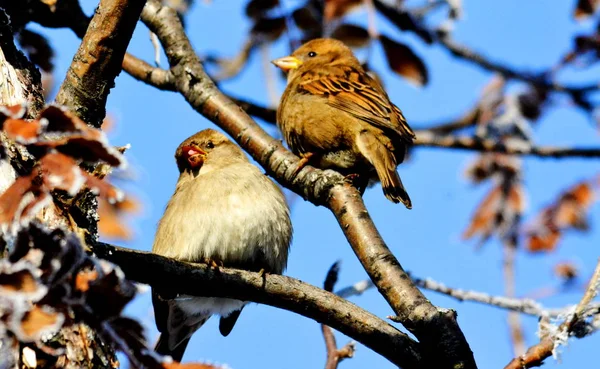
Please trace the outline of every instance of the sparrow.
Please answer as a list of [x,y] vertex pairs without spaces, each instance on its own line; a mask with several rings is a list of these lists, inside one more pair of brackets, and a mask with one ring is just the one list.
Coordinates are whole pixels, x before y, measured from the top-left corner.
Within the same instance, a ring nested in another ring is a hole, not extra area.
[[[292,235],[292,227],[289,208],[282,192],[276,184],[251,163],[241,149],[222,134],[212,129],[206,129],[195,134],[181,143],[174,154],[180,175],[174,193],[168,202],[165,212],[159,222],[153,246],[153,253],[183,261],[208,263],[214,267],[223,266],[264,273],[281,274],[287,265],[288,253]],[[221,315],[219,329],[223,336],[227,336],[233,328],[246,302],[228,298],[202,297],[179,295],[153,289],[152,297],[157,328],[161,333],[155,349],[159,354],[168,355],[180,362],[191,336],[213,315]]]
[[381,182],[385,196],[394,203],[402,202],[408,209],[413,205],[396,170],[397,166],[402,162],[415,137],[401,110],[391,102],[383,87],[365,71],[351,50],[340,41],[333,39],[314,39],[302,45],[289,56],[273,60],[272,63],[287,73],[287,85],[277,110],[277,123],[290,149],[302,158],[300,168],[309,163],[323,169],[335,169],[344,174],[364,180],[377,179]]

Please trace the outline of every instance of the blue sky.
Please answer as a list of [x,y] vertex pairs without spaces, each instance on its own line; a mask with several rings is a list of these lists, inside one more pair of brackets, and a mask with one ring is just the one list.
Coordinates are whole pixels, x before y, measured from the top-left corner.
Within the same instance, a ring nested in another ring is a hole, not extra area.
[[[378,186],[366,191],[365,202],[382,235],[405,269],[420,277],[430,277],[453,287],[502,295],[504,290],[502,274],[502,249],[496,240],[477,251],[473,243],[462,241],[460,237],[475,207],[489,189],[488,185],[475,186],[466,181],[463,175],[466,164],[476,157],[472,153],[429,148],[417,148],[411,161],[400,167],[400,172],[415,206],[409,211],[386,200]],[[117,120],[117,128],[110,133],[114,145],[132,143],[127,155],[136,173],[136,180],[123,186],[143,200],[143,213],[132,221],[136,236],[127,246],[150,251],[157,222],[177,180],[173,151],[181,141],[195,132],[213,125],[191,109],[181,96],[149,87],[122,73],[110,95],[107,109]],[[570,16],[575,2],[511,1],[500,2],[464,0],[465,18],[456,25],[454,36],[457,40],[496,59],[525,70],[542,70],[551,66],[570,48],[573,32],[592,30],[593,22],[575,23]],[[318,324],[293,313],[255,304],[245,309],[231,335],[224,339],[218,332],[216,318],[208,322],[192,339],[185,359],[229,364],[232,369],[259,368],[314,368],[324,365],[325,349]],[[430,85],[420,89],[387,72],[380,47],[373,55],[372,64],[382,74],[391,99],[402,108],[410,123],[416,128],[458,116],[475,102],[492,74],[454,58],[441,47],[424,45],[411,34],[401,33],[380,19],[380,31],[409,44],[424,58],[430,73]],[[293,201],[292,218],[295,230],[287,275],[320,286],[329,267],[337,260],[343,261],[338,288],[366,279],[366,275],[329,211],[297,198]],[[459,322],[470,344],[480,368],[503,367],[512,357],[505,311],[468,302],[461,303],[436,293],[425,292],[435,305],[457,310]],[[592,232],[585,234],[569,233],[553,255],[530,255],[520,249],[517,262],[517,293],[522,296],[544,287],[558,286],[551,269],[558,261],[572,260],[579,266],[584,280],[591,274],[599,254],[598,205],[592,209]],[[224,56],[234,56],[244,41],[250,25],[243,13],[242,1],[215,1],[208,4],[198,0],[187,18],[188,33],[195,48],[202,54],[212,52]],[[528,198],[527,220],[560,192],[578,181],[598,174],[598,161],[575,159],[559,160],[528,158],[523,162]],[[535,140],[537,144],[598,146],[598,131],[587,115],[568,105],[568,100],[559,97],[535,127]],[[267,96],[260,57],[256,55],[238,78],[223,84],[225,91],[266,104]],[[572,340],[562,351],[562,366],[550,358],[544,368],[585,366],[600,342],[600,335],[581,340]],[[57,53],[56,79],[61,81],[79,42],[68,30],[46,30]],[[149,293],[139,295],[126,312],[145,324],[150,343],[157,339]],[[340,364],[344,368],[393,368],[392,364],[359,344],[354,358]],[[393,313],[377,291],[370,290],[361,296],[352,298],[353,302],[381,317]],[[139,24],[129,49],[136,56],[152,61],[153,51],[146,28]],[[577,290],[542,300],[548,306],[557,307],[578,302],[583,291]],[[567,71],[559,76],[564,82],[593,81],[597,68],[592,72]],[[524,317],[527,345],[536,343],[536,319]],[[281,41],[270,50],[271,59],[287,54],[286,45]],[[85,9],[90,15],[97,1],[84,1]],[[358,12],[351,17],[356,23],[364,23],[364,13]],[[349,341],[342,334],[337,335],[340,346]],[[284,84],[280,81],[277,92],[283,92]],[[523,86],[515,84],[509,87],[517,91]],[[273,134],[275,127],[265,126]],[[288,1],[290,7],[298,2]]]

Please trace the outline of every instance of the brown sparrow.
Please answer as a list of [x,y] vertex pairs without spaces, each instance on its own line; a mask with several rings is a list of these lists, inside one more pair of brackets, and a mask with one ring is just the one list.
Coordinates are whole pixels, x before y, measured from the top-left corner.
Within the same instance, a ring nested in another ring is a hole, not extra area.
[[[214,265],[278,274],[282,273],[286,267],[292,234],[292,227],[285,198],[278,186],[255,166],[251,164],[241,149],[218,131],[206,129],[188,138],[177,148],[175,156],[180,175],[175,190],[159,223],[153,247],[153,253],[179,260],[193,262],[207,262]],[[155,350],[159,353],[172,356],[174,360],[181,361],[188,342],[194,332],[198,329],[215,313],[221,316],[219,328],[224,337],[230,333],[246,302],[228,298],[200,297],[170,294],[166,291],[153,290],[153,299],[156,324],[161,334]]]
[[411,201],[396,170],[397,165],[403,161],[405,155],[415,136],[399,108],[393,104],[380,84],[368,75],[350,49],[341,42],[333,39],[315,39],[304,44],[290,55],[273,61],[276,66],[288,73],[288,83],[277,111],[277,121],[287,143],[292,151],[303,158],[302,165],[310,163],[323,169],[331,168],[352,176],[358,175],[365,185],[375,172],[382,185],[385,196],[395,203],[402,202],[408,209],[412,207]]

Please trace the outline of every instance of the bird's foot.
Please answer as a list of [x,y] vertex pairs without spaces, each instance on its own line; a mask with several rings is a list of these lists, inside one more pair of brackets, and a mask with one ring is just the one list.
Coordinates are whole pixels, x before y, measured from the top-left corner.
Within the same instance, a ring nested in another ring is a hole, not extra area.
[[357,173],[352,173],[344,176],[345,180],[346,181],[352,185],[357,188],[361,195],[363,195],[366,189],[368,183],[369,182],[364,180],[364,177]]
[[349,174],[344,177],[348,182],[353,184],[356,180],[360,178],[360,175],[356,173],[352,173],[350,174]]
[[302,169],[307,165],[308,165],[311,159],[314,155],[314,153],[304,153],[306,154],[302,154],[302,156],[297,166],[292,175],[292,179],[296,179],[295,178]]
[[209,258],[204,258],[204,263],[205,263],[210,267],[214,269],[218,269],[219,267],[223,267],[223,261],[219,260],[217,261],[213,259]]

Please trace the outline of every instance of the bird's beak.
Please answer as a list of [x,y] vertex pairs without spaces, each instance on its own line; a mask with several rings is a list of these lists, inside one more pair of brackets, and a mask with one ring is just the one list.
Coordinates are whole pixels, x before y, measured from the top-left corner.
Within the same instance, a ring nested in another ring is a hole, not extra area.
[[302,64],[302,61],[295,57],[291,56],[287,56],[277,59],[273,60],[272,63],[279,68],[286,72],[290,70],[299,68]]
[[192,169],[201,167],[206,157],[207,153],[196,146],[190,145],[182,147],[182,154],[189,164]]

